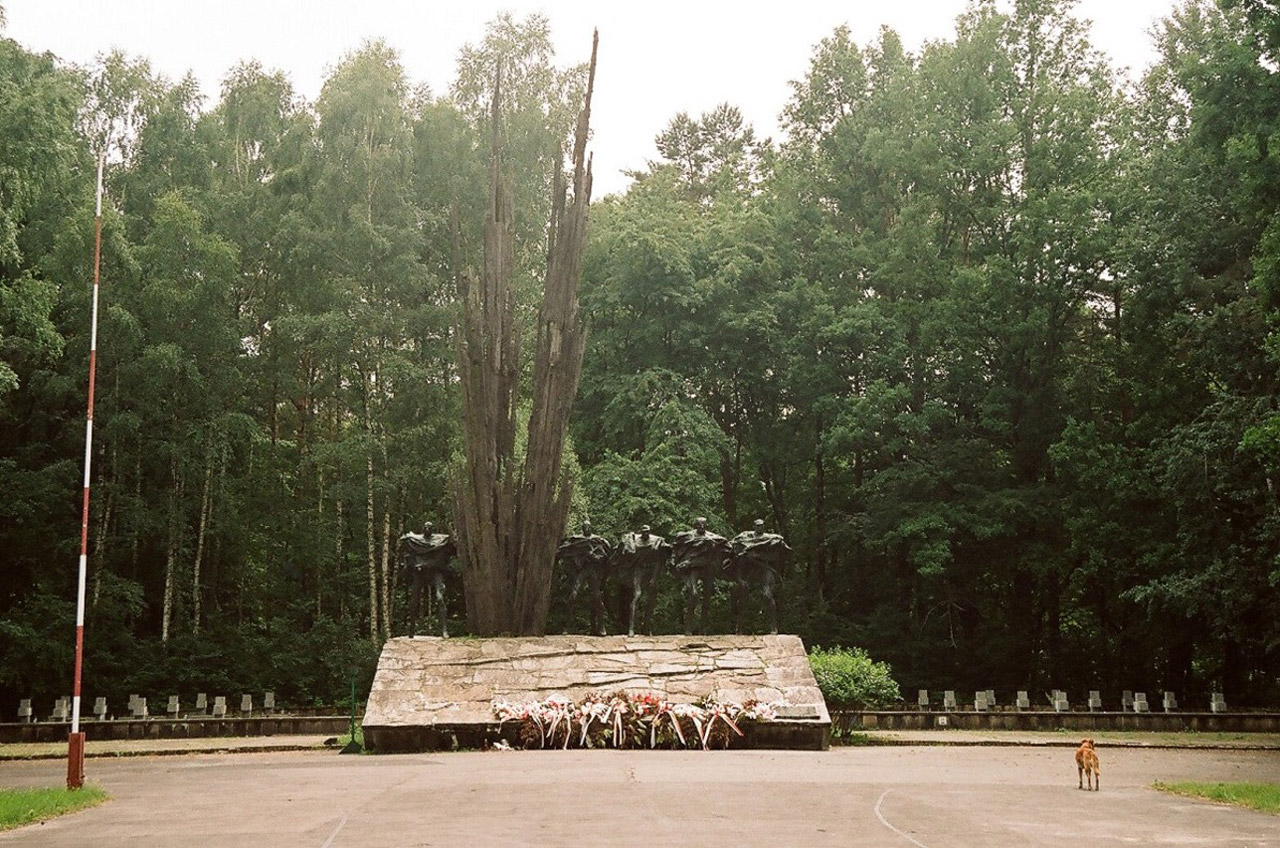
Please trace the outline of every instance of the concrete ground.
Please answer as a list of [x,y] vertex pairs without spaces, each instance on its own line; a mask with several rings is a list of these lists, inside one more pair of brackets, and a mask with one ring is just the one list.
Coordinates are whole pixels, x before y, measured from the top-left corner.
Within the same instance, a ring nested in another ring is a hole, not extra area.
[[[901,746],[836,748],[826,752],[733,751],[703,752],[540,751],[348,756],[325,750],[89,759],[85,773],[113,796],[106,805],[0,835],[0,846],[186,846],[190,845],[389,846],[778,846],[1046,846],[1111,845],[1280,846],[1280,817],[1166,795],[1151,788],[1152,781],[1274,781],[1280,778],[1280,750],[1101,748],[1102,791],[1079,792],[1072,752],[1066,747]],[[0,761],[0,787],[63,785],[64,760]]]

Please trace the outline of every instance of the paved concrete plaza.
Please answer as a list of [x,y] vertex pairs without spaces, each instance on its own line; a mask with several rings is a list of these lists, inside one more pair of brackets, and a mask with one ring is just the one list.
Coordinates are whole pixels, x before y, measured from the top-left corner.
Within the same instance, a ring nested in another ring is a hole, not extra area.
[[[1280,773],[1280,751],[1102,749],[1102,792],[1079,792],[1071,748],[859,747],[817,752],[751,751],[713,752],[483,752],[345,757],[329,751],[221,754],[88,760],[88,779],[105,787],[114,800],[94,809],[0,835],[0,846],[315,846],[646,846],[946,846],[1280,846],[1280,817],[1169,796],[1149,788],[1153,780],[1276,780]],[[0,762],[0,787],[59,785],[65,781],[65,762]]]

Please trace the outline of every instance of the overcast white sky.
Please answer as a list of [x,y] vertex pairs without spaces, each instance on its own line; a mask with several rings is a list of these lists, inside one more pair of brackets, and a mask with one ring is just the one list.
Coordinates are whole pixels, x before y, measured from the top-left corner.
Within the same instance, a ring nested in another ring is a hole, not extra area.
[[[239,61],[253,59],[288,74],[299,94],[314,101],[329,68],[368,38],[383,38],[399,51],[409,76],[440,94],[449,88],[459,47],[482,39],[486,23],[504,9],[520,17],[537,12],[549,18],[560,65],[587,60],[593,26],[600,30],[600,51],[593,116],[596,196],[626,188],[625,170],[641,168],[654,154],[653,139],[680,110],[696,116],[724,101],[738,106],[760,135],[778,137],[777,116],[791,93],[787,81],[803,77],[814,44],[845,23],[859,44],[874,40],[882,24],[897,30],[911,51],[926,40],[949,39],[967,0],[795,0],[755,4],[717,0],[652,0],[622,3],[605,0],[449,0],[219,0],[201,3],[178,0],[0,0],[9,20],[5,34],[32,50],[49,51],[68,61],[88,65],[97,54],[116,47],[151,60],[153,67],[173,79],[194,71],[211,103],[216,100],[223,75]],[[1175,0],[1079,0],[1076,16],[1093,21],[1093,42],[1120,65],[1139,73],[1154,59],[1148,30],[1175,7]]]

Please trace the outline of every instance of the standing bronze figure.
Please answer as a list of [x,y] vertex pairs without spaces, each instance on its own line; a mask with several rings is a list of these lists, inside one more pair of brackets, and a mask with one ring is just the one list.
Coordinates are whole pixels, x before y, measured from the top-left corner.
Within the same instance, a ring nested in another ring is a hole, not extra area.
[[[692,529],[676,534],[672,541],[673,553],[672,558],[675,571],[682,581],[685,598],[684,613],[684,628],[687,633],[705,633],[708,626],[708,612],[715,579],[723,573],[724,564],[731,552],[728,541],[724,537],[707,530],[705,517],[698,517]],[[701,614],[696,630],[693,617],[699,594],[699,583],[701,590]]]
[[557,551],[556,564],[566,570],[570,580],[570,592],[566,626],[572,626],[577,596],[584,583],[587,584],[591,599],[591,633],[600,636],[605,636],[603,583],[612,552],[612,546],[608,540],[592,533],[590,522],[584,520],[582,534],[570,536],[562,541]]
[[653,635],[653,620],[657,596],[657,579],[660,572],[671,560],[672,546],[660,536],[651,533],[649,525],[644,525],[639,532],[628,533],[623,536],[615,556],[617,578],[622,585],[630,590],[629,613],[627,620],[628,635],[635,635],[639,602],[642,596],[646,598],[643,610],[642,630],[649,635]]
[[730,542],[732,556],[726,563],[726,570],[733,581],[732,598],[732,614],[735,633],[740,632],[749,590],[753,585],[759,587],[765,599],[766,611],[773,634],[778,633],[778,619],[775,589],[778,579],[790,558],[791,550],[781,535],[763,532],[763,520],[758,519],[754,522],[753,529],[739,534]]
[[435,533],[433,524],[429,521],[424,524],[423,534],[408,532],[399,538],[399,561],[409,589],[409,611],[408,634],[411,638],[416,635],[416,626],[424,590],[430,585],[433,594],[442,638],[448,638],[447,624],[448,620],[445,598],[445,579],[454,572],[453,563],[457,553],[455,544],[448,535]]

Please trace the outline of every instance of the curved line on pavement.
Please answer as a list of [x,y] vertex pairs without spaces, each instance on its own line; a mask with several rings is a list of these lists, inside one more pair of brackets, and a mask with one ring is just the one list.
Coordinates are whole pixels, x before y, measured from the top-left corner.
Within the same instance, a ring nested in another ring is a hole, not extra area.
[[347,822],[348,818],[344,816],[326,841],[320,848],[330,848],[335,839]]
[[906,839],[918,848],[928,848],[925,845],[893,825],[886,820],[881,811],[881,805],[884,800],[893,790],[887,788],[877,801],[874,810],[876,816],[885,827]]

